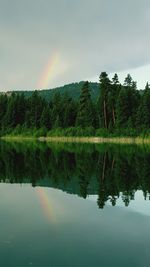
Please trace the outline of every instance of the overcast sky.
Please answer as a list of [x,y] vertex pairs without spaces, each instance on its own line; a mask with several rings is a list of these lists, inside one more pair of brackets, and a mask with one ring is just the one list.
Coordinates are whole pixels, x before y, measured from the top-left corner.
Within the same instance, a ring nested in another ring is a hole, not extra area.
[[101,71],[106,71],[109,73],[119,72],[121,79],[130,71],[138,82],[140,86],[144,86],[147,80],[150,80],[150,0],[48,0],[0,0],[0,90],[27,89],[39,89],[45,87],[50,88],[72,82],[89,79],[90,80],[97,80]]

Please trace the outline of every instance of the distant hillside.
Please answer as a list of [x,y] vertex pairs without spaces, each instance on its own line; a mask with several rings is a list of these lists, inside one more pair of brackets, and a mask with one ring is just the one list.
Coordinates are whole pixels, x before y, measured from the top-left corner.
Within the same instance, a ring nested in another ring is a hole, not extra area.
[[[78,83],[74,83],[62,86],[63,87],[59,87],[52,89],[50,89],[38,90],[39,95],[40,95],[46,99],[48,100],[51,99],[56,92],[60,92],[61,94],[68,93],[73,99],[77,99],[79,98],[81,89],[84,83],[84,81],[82,81]],[[92,99],[96,100],[99,94],[99,84],[95,82],[91,82],[89,83],[91,92]],[[28,97],[32,95],[34,91],[16,91],[14,92],[21,94],[19,93],[24,93],[25,96]],[[7,94],[11,94],[13,92],[8,91]]]

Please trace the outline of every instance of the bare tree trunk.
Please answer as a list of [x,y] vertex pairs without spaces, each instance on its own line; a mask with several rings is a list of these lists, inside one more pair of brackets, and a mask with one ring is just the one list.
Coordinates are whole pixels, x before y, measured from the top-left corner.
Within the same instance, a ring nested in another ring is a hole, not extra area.
[[112,110],[113,120],[114,126],[116,121],[114,108]]
[[107,129],[107,119],[106,106],[106,102],[104,98],[104,116],[105,126]]

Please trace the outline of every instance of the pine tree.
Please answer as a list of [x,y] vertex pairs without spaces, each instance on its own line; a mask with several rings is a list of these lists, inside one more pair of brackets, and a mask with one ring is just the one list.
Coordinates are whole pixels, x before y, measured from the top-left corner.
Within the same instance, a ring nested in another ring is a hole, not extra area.
[[58,114],[54,123],[53,128],[57,129],[58,128],[62,126],[61,121],[59,116]]
[[77,117],[76,122],[76,126],[84,127],[88,127],[92,126],[92,104],[88,81],[86,82],[85,82],[81,90],[81,93],[79,103]]
[[51,115],[52,127],[56,128],[56,125],[59,125],[60,128],[62,125],[63,110],[62,105],[62,97],[59,92],[56,92],[53,97],[51,105],[52,105],[52,111]]
[[112,79],[112,83],[110,87],[110,90],[108,94],[108,110],[110,119],[109,122],[109,129],[111,125],[111,127],[115,127],[116,123],[116,104],[120,89],[121,88],[120,85],[119,81],[118,76],[116,73]]
[[40,122],[40,127],[46,127],[47,129],[51,129],[51,122],[50,109],[48,103],[44,108],[41,115]]
[[100,127],[103,127],[108,128],[110,120],[108,104],[108,96],[110,92],[111,88],[111,83],[106,72],[102,72],[100,75],[99,82],[100,80],[100,95],[98,103],[99,107],[99,111]]
[[2,95],[4,94],[0,95],[0,130],[2,130],[4,126],[4,119],[7,109],[8,102],[8,98],[6,94]]
[[118,85],[119,83],[118,75],[115,73],[113,79],[112,77],[112,81],[114,85]]
[[130,74],[128,74],[124,81],[124,86],[129,87],[133,86],[132,85],[132,81],[133,82],[132,78]]
[[77,108],[75,102],[68,94],[69,93],[65,93],[62,98],[62,105],[61,103],[63,112],[62,121],[62,126],[65,128],[73,126],[75,126],[75,122],[77,113]]
[[147,82],[144,92],[143,97],[143,108],[142,106],[143,110],[142,109],[143,117],[143,124],[144,128],[148,128],[146,129],[150,128],[150,88]]
[[29,97],[28,104],[28,112],[26,114],[26,123],[28,127],[32,128],[36,127],[34,128],[39,128],[40,126],[40,120],[43,109],[45,105],[45,100],[41,98],[41,97],[37,91],[34,91],[34,92],[30,98]]
[[16,118],[15,122],[15,126],[19,125],[23,125],[25,122],[25,118],[26,108],[27,108],[26,106],[27,102],[23,94],[19,95],[19,94],[16,95],[15,108],[15,118]]
[[116,110],[117,116],[117,126],[125,128],[126,127],[135,127],[136,123],[136,116],[139,105],[140,100],[140,96],[138,90],[136,90],[136,82],[133,81],[130,75],[129,74],[125,80],[125,85],[121,88],[117,102],[117,106]]
[[122,88],[120,91],[117,101],[116,108],[117,122],[117,126],[120,127],[127,127],[127,123],[130,116],[130,109],[128,101],[128,96],[125,88]]
[[15,110],[16,106],[16,94],[14,93],[12,93],[11,96],[8,97],[7,107],[6,112],[4,116],[3,122],[4,128],[12,128],[16,126],[16,114]]

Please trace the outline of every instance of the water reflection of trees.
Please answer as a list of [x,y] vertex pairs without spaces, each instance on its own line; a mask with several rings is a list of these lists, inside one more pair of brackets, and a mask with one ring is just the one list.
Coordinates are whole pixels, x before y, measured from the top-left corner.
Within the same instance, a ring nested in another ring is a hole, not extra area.
[[119,146],[101,145],[97,146],[87,145],[54,145],[38,143],[16,144],[9,144],[1,142],[0,145],[0,178],[1,182],[20,183],[31,183],[33,187],[38,185],[43,186],[58,188],[72,194],[77,194],[85,198],[89,195],[98,195],[97,203],[99,208],[103,208],[108,199],[114,207],[118,199],[120,196],[127,207],[132,199],[134,199],[135,192],[138,190],[142,190],[145,199],[150,196],[150,150],[142,147],[134,146]]

